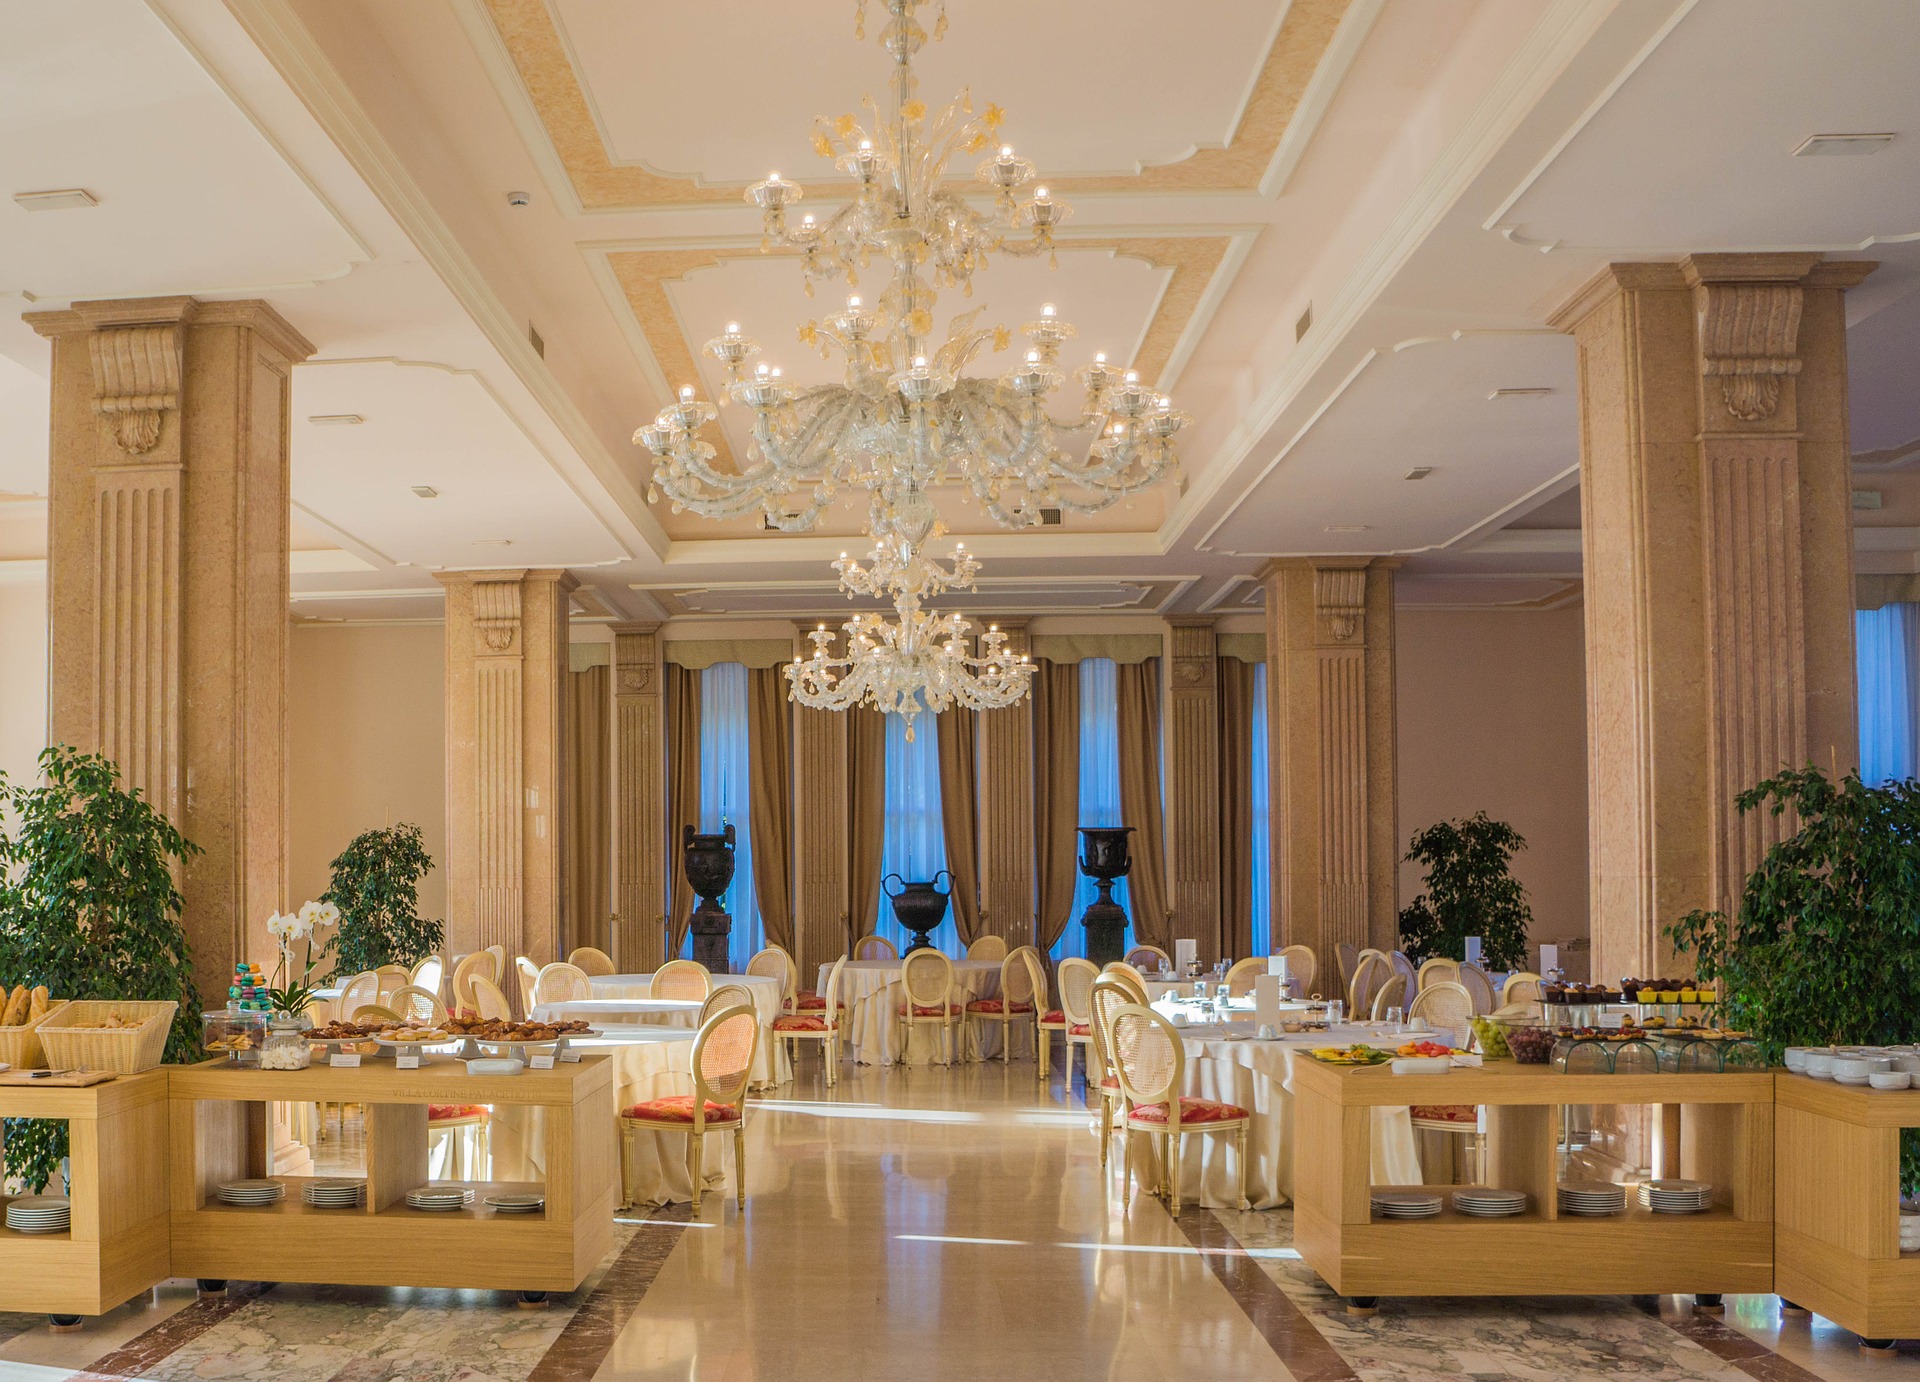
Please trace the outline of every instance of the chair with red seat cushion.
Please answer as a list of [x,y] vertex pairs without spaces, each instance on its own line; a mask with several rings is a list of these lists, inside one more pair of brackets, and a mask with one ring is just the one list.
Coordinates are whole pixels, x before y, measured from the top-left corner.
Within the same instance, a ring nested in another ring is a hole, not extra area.
[[1035,977],[1027,952],[1031,948],[1023,946],[1005,955],[1000,964],[1000,995],[970,1001],[964,1006],[969,1041],[977,1043],[989,1024],[1001,1026],[1003,1064],[1010,1062],[1015,1027],[1030,1032],[1032,1049],[1038,1054],[1038,1030],[1035,1021]]
[[1091,1108],[1093,1100],[1093,1081],[1097,1067],[1100,1078],[1099,1084],[1101,1127],[1101,1163],[1103,1170],[1108,1164],[1110,1145],[1115,1125],[1113,1113],[1121,1098],[1121,1090],[1105,1035],[1113,1013],[1137,1000],[1133,990],[1115,975],[1101,974],[1094,981],[1089,1000],[1092,1021],[1087,1025],[1091,1043],[1088,1048],[1087,1067],[1087,1104]]
[[[1180,1095],[1185,1073],[1185,1051],[1179,1033],[1166,1017],[1145,1004],[1127,1003],[1103,1015],[1103,1039],[1109,1049],[1121,1087],[1124,1130],[1148,1134],[1160,1142],[1161,1175],[1172,1213],[1178,1214],[1181,1201],[1180,1175],[1184,1140],[1188,1134],[1231,1133],[1235,1139],[1240,1208],[1246,1210],[1247,1135],[1251,1115],[1242,1107]],[[1123,1142],[1123,1164],[1128,1191],[1132,1187],[1131,1140]]]
[[[1071,1089],[1075,1047],[1088,1048],[1090,1043],[1091,997],[1092,987],[1101,970],[1093,962],[1079,957],[1069,957],[1060,961],[1057,971],[1060,996],[1060,1007],[1048,1013],[1041,1021],[1043,1043],[1051,1031],[1060,1031],[1067,1041],[1064,1071],[1067,1087]],[[1090,1076],[1091,1058],[1082,1062]]]
[[490,1110],[483,1104],[429,1104],[428,1109],[428,1130],[429,1166],[442,1147],[446,1147],[447,1161],[439,1169],[439,1178],[459,1180],[478,1175],[487,1158],[490,1129]]
[[954,1033],[956,1020],[964,1017],[964,1008],[953,1000],[954,983],[951,960],[941,951],[929,947],[910,951],[902,962],[900,984],[903,990],[903,1000],[896,1008],[897,1018],[906,1028],[901,1045],[902,1054],[910,1051],[914,1028],[925,1025],[939,1025],[945,1064],[952,1065],[955,1055]]
[[761,1024],[751,1001],[727,1007],[709,1016],[700,1027],[691,1046],[689,1066],[695,1091],[689,1095],[674,1095],[635,1104],[621,1113],[623,1199],[633,1202],[624,1182],[634,1134],[641,1130],[683,1132],[688,1136],[687,1158],[694,1212],[698,1213],[704,1188],[704,1137],[710,1127],[733,1132],[736,1190],[739,1207],[745,1207],[745,1101]]
[[826,1085],[831,1089],[836,1082],[843,1025],[847,1020],[847,1005],[839,1000],[841,976],[848,957],[843,954],[834,964],[830,972],[824,994],[819,996],[817,1007],[808,1006],[809,995],[801,995],[801,1011],[781,1016],[773,1024],[774,1035],[792,1058],[796,1043],[803,1041],[820,1041],[825,1063],[824,1076]]
[[829,1028],[824,1013],[819,1014],[790,1014],[777,1017],[772,1025],[774,1032],[825,1032]]

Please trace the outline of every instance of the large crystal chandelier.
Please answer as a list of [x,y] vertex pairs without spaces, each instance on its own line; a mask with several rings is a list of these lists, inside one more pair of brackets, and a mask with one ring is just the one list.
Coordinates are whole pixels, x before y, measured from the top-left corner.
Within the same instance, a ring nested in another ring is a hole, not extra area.
[[[963,373],[984,350],[1006,350],[1010,332],[978,325],[979,309],[954,315],[936,340],[934,313],[939,290],[957,287],[970,296],[973,276],[994,254],[1053,255],[1053,231],[1071,212],[1037,183],[1035,167],[1003,143],[974,170],[982,208],[945,180],[952,159],[994,148],[1003,118],[996,105],[976,112],[965,92],[934,117],[917,97],[911,59],[929,38],[915,16],[927,0],[889,0],[881,41],[895,63],[888,110],[867,99],[865,123],[851,115],[817,121],[814,146],[854,182],[854,198],[823,218],[794,214],[804,190],[775,172],[745,193],[763,211],[763,249],[797,253],[810,295],[816,281],[844,278],[850,288],[878,260],[886,283],[870,302],[851,294],[843,310],[799,328],[800,341],[842,361],[841,383],[796,387],[760,356],[762,347],[734,322],[702,347],[726,372],[718,407],[689,386],[633,438],[654,456],[649,499],[722,520],[759,512],[780,531],[807,531],[842,492],[869,493],[870,567],[839,561],[843,591],[889,600],[901,622],[865,613],[844,624],[845,656],[833,657],[825,628],[814,633],[814,655],[787,670],[794,700],[842,710],[862,702],[908,715],[960,705],[985,709],[1016,702],[1031,682],[1032,665],[1009,656],[997,630],[985,635],[977,657],[967,651],[968,620],[925,611],[926,598],[972,584],[978,563],[960,552],[944,570],[924,550],[943,531],[929,495],[935,485],[958,481],[1001,525],[1037,525],[1045,508],[1095,513],[1177,470],[1175,437],[1188,420],[1165,398],[1101,354],[1076,371],[1065,417],[1050,402],[1066,383],[1059,352],[1077,332],[1048,304],[1020,330],[1026,341],[1023,360],[993,379]],[[752,413],[751,439],[744,462],[723,470],[703,432],[730,402]]]

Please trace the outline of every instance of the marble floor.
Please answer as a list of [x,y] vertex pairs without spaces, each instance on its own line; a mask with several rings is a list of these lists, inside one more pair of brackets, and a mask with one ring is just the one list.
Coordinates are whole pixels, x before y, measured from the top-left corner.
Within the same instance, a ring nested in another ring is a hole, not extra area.
[[[269,1382],[584,1382],[588,1379],[1037,1378],[1052,1382],[1134,1379],[1585,1379],[1643,1377],[1671,1382],[1920,1377],[1920,1348],[1886,1358],[1861,1355],[1852,1336],[1816,1320],[1781,1320],[1772,1297],[1729,1297],[1724,1318],[1699,1317],[1676,1298],[1385,1301],[1376,1318],[1352,1319],[1291,1250],[1291,1215],[1184,1209],[1177,1219],[1145,1195],[1128,1206],[1104,1182],[1079,1098],[1035,1079],[1031,1063],[886,1071],[852,1067],[829,1093],[811,1057],[794,1084],[754,1106],[750,1122],[747,1211],[711,1197],[696,1218],[684,1206],[621,1222],[613,1250],[582,1289],[543,1312],[522,1312],[494,1293],[237,1285],[226,1299],[196,1299],[191,1282],[175,1282],[70,1334],[50,1334],[42,1317],[0,1314],[0,1380],[212,1379]],[[352,1154],[348,1140],[324,1149],[327,1162]]]

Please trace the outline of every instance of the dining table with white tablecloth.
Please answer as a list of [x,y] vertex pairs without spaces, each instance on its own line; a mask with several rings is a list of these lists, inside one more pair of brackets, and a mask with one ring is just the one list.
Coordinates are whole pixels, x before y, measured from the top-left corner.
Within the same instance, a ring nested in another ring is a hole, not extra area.
[[[933,1024],[916,1024],[904,1048],[902,1037],[906,1029],[897,1012],[905,1000],[901,959],[881,960],[849,960],[842,969],[840,999],[848,1009],[848,1049],[855,1062],[874,1065],[925,1064],[941,1059],[939,1028]],[[999,961],[953,959],[952,1003],[963,1008],[968,1001],[999,995],[1001,966]],[[969,1049],[963,1020],[955,1020],[956,1060],[997,1054],[1000,1037],[999,1023],[979,1023],[982,1034],[978,1049]],[[833,965],[820,966],[817,991],[825,994]]]
[[[627,1023],[688,1027],[696,1025],[701,1004],[687,1000],[663,1000],[652,998],[652,974],[616,974],[590,978],[592,999],[535,1005],[535,1015],[583,1018],[598,1027]],[[760,1024],[760,1037],[750,1085],[761,1090],[792,1079],[791,1061],[780,1044],[773,1039],[773,1023],[782,1013],[785,999],[784,984],[774,977],[717,973],[710,976],[713,989],[731,984],[745,989],[752,999]]]
[[[1270,1209],[1291,1203],[1293,1182],[1293,1069],[1315,1047],[1363,1042],[1380,1046],[1409,1038],[1386,1035],[1370,1024],[1353,1024],[1322,1031],[1259,1039],[1253,1021],[1233,1021],[1222,1024],[1192,1025],[1180,1029],[1185,1058],[1184,1095],[1241,1106],[1250,1112],[1246,1193],[1251,1209]],[[1216,1208],[1237,1207],[1238,1174],[1232,1133],[1206,1134],[1197,1130],[1185,1136],[1181,1170],[1182,1200]],[[1423,1181],[1409,1113],[1406,1107],[1374,1108],[1371,1135],[1372,1181],[1376,1184],[1417,1185]],[[1151,1179],[1158,1164],[1157,1148],[1149,1134],[1134,1133],[1130,1150],[1140,1174]]]
[[[612,1061],[613,1116],[639,1102],[694,1092],[689,1065],[695,1030],[689,1026],[627,1024],[629,1029],[570,1039],[569,1047],[588,1055],[608,1057]],[[691,1182],[687,1164],[688,1134],[640,1129],[627,1140],[616,1127],[617,1156],[624,1160],[622,1207],[691,1202]],[[541,1106],[492,1105],[489,1135],[492,1181],[543,1182],[546,1166],[546,1109]],[[702,1161],[707,1188],[722,1184],[731,1157],[729,1132],[709,1132]]]

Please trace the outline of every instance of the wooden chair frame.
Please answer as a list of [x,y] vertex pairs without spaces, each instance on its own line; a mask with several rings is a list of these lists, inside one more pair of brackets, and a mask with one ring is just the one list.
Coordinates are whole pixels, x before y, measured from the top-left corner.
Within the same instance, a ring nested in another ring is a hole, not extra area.
[[[974,1000],[964,1004],[962,1021],[967,1025],[970,1041],[984,1035],[973,1024],[999,1023],[1003,1030],[1003,1064],[1010,1064],[1012,1040],[1016,1024],[1025,1028],[1032,1036],[1031,1047],[1037,1059],[1039,1039],[1038,1026],[1040,1011],[1037,1007],[1033,977],[1025,952],[1011,952],[1001,958],[1001,978],[999,999]],[[998,1012],[977,1005],[997,1002]],[[1016,1004],[1025,1004],[1025,1011],[1016,1010]],[[1015,990],[1024,989],[1024,998]]]
[[[1210,1134],[1231,1132],[1235,1137],[1240,1209],[1246,1210],[1247,1134],[1251,1117],[1182,1125],[1180,1097],[1184,1081],[1185,1051],[1178,1031],[1166,1017],[1144,1004],[1127,1004],[1110,1013],[1104,1040],[1114,1057],[1114,1067],[1121,1088],[1124,1130],[1158,1137],[1162,1145],[1162,1177],[1171,1212],[1177,1216],[1180,1209],[1180,1168],[1184,1138],[1191,1132]],[[1144,1022],[1171,1047],[1166,1077],[1160,1082],[1142,1082],[1146,1072],[1129,1059],[1133,1028]],[[1123,1175],[1129,1194],[1133,1183],[1129,1138],[1123,1145]],[[1137,1109],[1164,1105],[1167,1113],[1164,1123],[1139,1117]]]
[[[849,958],[844,954],[833,963],[824,993],[826,1006],[824,1011],[786,1014],[774,1023],[774,1037],[788,1046],[789,1059],[795,1054],[790,1044],[801,1039],[822,1042],[825,1062],[825,1083],[830,1090],[836,1083],[842,1027],[842,1013],[839,1001],[841,974]],[[785,1029],[780,1025],[784,1020],[817,1017],[825,1023],[821,1030]]]
[[[629,1162],[632,1134],[638,1130],[687,1132],[690,1140],[687,1155],[694,1213],[699,1213],[704,1187],[704,1139],[707,1129],[706,1103],[710,1102],[733,1109],[736,1116],[718,1125],[733,1131],[737,1208],[745,1208],[745,1131],[748,1091],[760,1033],[758,1015],[750,1002],[725,1008],[703,1022],[692,1044],[689,1060],[693,1087],[691,1123],[621,1115],[623,1176]],[[706,1046],[727,1023],[744,1018],[750,1030],[745,1058],[740,1070],[728,1072],[723,1084],[711,1083],[703,1069]]]
[[[955,1028],[966,1020],[964,1007],[953,1002],[954,983],[951,959],[938,949],[909,951],[902,963],[900,982],[903,996],[894,1019],[906,1029],[902,1038],[901,1065],[909,1064],[906,1060],[915,1026],[936,1025],[941,1028],[945,1063],[951,1067],[956,1058]],[[931,989],[916,993],[917,977],[929,969],[939,977]],[[916,1008],[940,1008],[940,1015],[917,1013]]]

